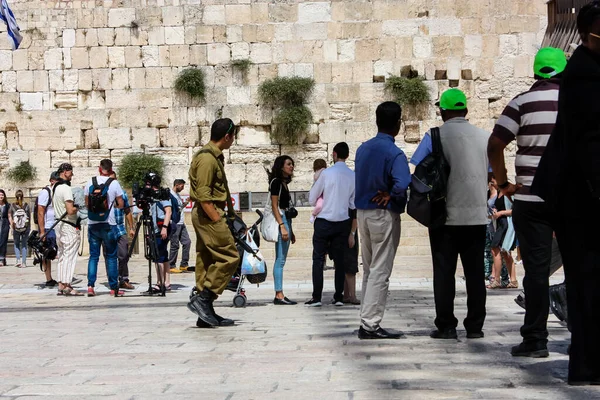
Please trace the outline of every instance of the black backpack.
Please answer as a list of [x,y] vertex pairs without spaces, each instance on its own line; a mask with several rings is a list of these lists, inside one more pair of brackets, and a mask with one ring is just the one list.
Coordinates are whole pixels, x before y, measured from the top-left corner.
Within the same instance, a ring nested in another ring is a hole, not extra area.
[[[37,197],[35,202],[33,212],[33,220],[36,225],[39,225],[38,220],[38,210],[39,205],[38,201],[39,197]],[[51,204],[52,204],[52,195],[51,190],[47,187],[45,187],[41,190],[45,190],[48,191],[49,200],[47,204],[43,206],[46,207],[46,211],[47,211],[47,207]]]
[[447,217],[446,204],[447,185],[450,172],[450,166],[444,156],[440,136],[440,128],[432,128],[430,132],[432,143],[432,152],[419,163],[416,168],[411,180],[407,209],[408,214],[421,224],[430,228],[435,228],[443,226],[446,222]]
[[111,184],[114,180],[113,178],[109,178],[105,183],[99,185],[96,176],[92,180],[92,185],[89,190],[88,197],[88,218],[93,221],[102,222],[107,220],[112,206],[109,202],[108,195],[108,191]]

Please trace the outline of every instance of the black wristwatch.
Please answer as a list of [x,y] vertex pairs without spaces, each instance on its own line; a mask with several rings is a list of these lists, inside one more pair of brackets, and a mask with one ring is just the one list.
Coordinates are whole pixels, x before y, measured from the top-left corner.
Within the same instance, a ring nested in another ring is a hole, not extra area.
[[510,184],[511,183],[507,180],[505,183],[501,184],[498,185],[498,188],[501,189],[506,189]]

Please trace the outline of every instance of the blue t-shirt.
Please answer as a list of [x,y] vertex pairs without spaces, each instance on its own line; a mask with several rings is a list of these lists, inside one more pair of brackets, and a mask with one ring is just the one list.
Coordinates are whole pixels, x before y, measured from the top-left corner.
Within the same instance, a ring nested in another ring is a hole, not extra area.
[[[160,229],[157,222],[159,220],[164,220],[166,207],[171,208],[171,200],[164,200],[159,202],[155,202],[151,205],[151,212],[153,220],[153,225],[156,233],[160,233]],[[162,210],[158,205],[160,203]]]

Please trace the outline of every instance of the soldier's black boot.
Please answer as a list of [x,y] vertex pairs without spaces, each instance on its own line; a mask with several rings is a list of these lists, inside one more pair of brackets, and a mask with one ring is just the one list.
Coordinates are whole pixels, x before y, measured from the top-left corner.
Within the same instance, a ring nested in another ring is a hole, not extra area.
[[187,306],[189,310],[198,315],[199,319],[205,323],[211,326],[218,326],[219,322],[215,316],[212,307],[212,302],[214,299],[214,294],[207,289],[203,289],[201,292],[193,291],[190,296],[190,300]]

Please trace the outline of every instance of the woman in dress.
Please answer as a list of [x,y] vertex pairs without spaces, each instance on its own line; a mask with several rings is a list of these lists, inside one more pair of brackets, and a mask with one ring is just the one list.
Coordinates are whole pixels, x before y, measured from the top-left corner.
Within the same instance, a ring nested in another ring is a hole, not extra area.
[[271,197],[272,211],[279,226],[279,236],[275,248],[276,258],[273,269],[275,296],[273,303],[276,305],[294,305],[298,303],[291,300],[286,297],[283,292],[283,272],[290,244],[295,243],[295,236],[292,229],[292,218],[296,216],[292,214],[291,203],[291,198],[288,186],[292,179],[294,168],[294,162],[291,157],[284,155],[276,158],[271,171],[267,170],[269,182],[269,192]]
[[27,246],[27,241],[30,231],[30,205],[24,201],[23,190],[17,190],[15,194],[16,201],[10,205],[9,216],[10,225],[13,231],[14,247],[16,262],[15,266],[19,268],[26,268]]
[[10,228],[9,217],[9,210],[10,206],[7,200],[6,194],[4,190],[0,189],[0,265],[6,266],[6,255],[8,239],[9,232]]
[[516,237],[512,221],[512,200],[506,196],[498,189],[496,180],[492,177],[492,182],[497,191],[497,196],[494,203],[494,208],[492,212],[492,218],[495,222],[495,232],[492,238],[491,246],[494,261],[493,266],[493,280],[490,278],[490,283],[487,287],[490,289],[497,289],[502,287],[500,276],[502,267],[502,258],[504,257],[508,271],[510,281],[506,288],[518,288],[518,281],[516,275],[516,268],[511,252],[516,246]]

